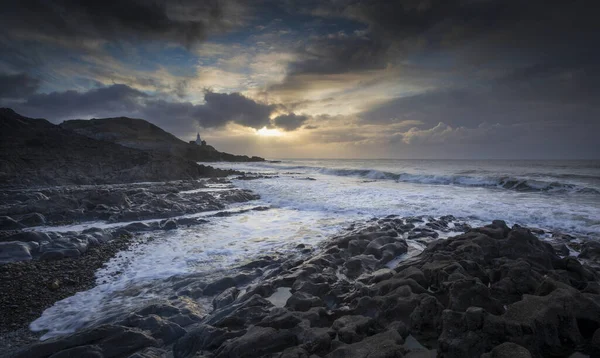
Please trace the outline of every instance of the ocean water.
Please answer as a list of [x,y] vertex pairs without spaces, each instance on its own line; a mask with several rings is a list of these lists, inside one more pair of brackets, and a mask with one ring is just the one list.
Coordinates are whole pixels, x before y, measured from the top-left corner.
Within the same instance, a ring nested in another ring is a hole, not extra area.
[[[254,257],[275,252],[284,254],[300,243],[316,246],[320,242],[353,222],[393,214],[403,216],[435,216],[452,215],[472,225],[481,225],[496,219],[506,220],[509,225],[516,224],[570,234],[588,239],[600,239],[600,161],[444,161],[422,160],[282,160],[278,162],[246,163],[206,163],[223,169],[235,169],[267,177],[250,180],[232,180],[236,187],[253,190],[262,197],[257,201],[233,205],[228,209],[236,214],[225,217],[210,217],[208,213],[197,214],[210,220],[206,225],[148,234],[153,239],[146,244],[121,253],[97,273],[97,286],[56,303],[30,326],[35,331],[48,331],[44,338],[69,333],[103,322],[107,317],[124,314],[151,302],[169,301],[174,294],[169,283],[172,277],[200,276],[213,277]],[[88,226],[107,227],[112,224],[95,222],[83,225],[51,228],[45,230],[80,230]],[[268,206],[268,211],[244,211],[252,206]],[[409,246],[418,253],[422,245],[409,241]],[[442,237],[453,234],[444,232]]]
[[437,216],[450,214],[475,223],[503,219],[509,223],[594,236],[600,235],[600,161],[479,161],[457,160],[283,160],[279,162],[249,163],[219,163],[216,167],[243,170],[248,172],[278,175],[278,179],[264,179],[235,182],[238,186],[253,190],[261,195],[262,200],[274,206],[292,209],[362,217],[396,214],[402,216],[425,215]]

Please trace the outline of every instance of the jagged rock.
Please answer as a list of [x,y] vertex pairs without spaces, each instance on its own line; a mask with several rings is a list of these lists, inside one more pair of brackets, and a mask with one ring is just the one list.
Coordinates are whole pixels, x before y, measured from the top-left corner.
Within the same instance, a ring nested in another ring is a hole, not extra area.
[[297,338],[295,334],[288,330],[278,330],[268,327],[261,327],[255,326],[249,328],[247,332],[243,336],[229,340],[222,345],[220,349],[216,351],[215,357],[234,357],[247,358],[261,356],[282,351],[286,348],[297,345]]
[[30,242],[9,241],[11,242],[0,242],[0,263],[4,263],[20,261],[27,261],[32,259],[32,253],[35,253],[39,249],[39,245],[36,241]]
[[185,334],[185,330],[177,324],[163,319],[156,315],[141,316],[134,314],[117,324],[128,327],[134,327],[149,332],[152,337],[158,340],[159,338],[165,344],[169,344]]
[[245,334],[246,330],[233,331],[229,331],[225,329],[217,328],[209,325],[201,324],[196,328],[186,333],[184,336],[177,340],[173,347],[174,358],[188,358],[195,357],[197,352],[203,350],[214,350],[221,346],[226,341],[233,338],[239,337]]
[[28,227],[44,225],[46,223],[46,219],[45,218],[42,214],[38,213],[29,213],[31,214],[27,214],[20,218],[19,223],[24,225]]
[[17,230],[21,229],[25,227],[26,226],[20,223],[8,216],[0,216],[0,230]]
[[214,298],[212,303],[214,309],[218,309],[223,307],[233,302],[238,296],[240,292],[240,290],[235,287],[230,287],[222,292]]
[[224,291],[225,290],[236,286],[236,280],[231,277],[224,277],[208,284],[203,290],[203,294],[206,296],[211,296]]
[[95,356],[107,358],[112,357],[119,357],[127,354],[131,354],[145,347],[157,347],[159,342],[141,332],[125,327],[113,325],[105,325],[89,330],[83,331],[67,337],[41,342],[27,347],[16,354],[15,358],[38,358],[53,356],[63,357],[86,356]]
[[483,354],[480,358],[531,358],[530,352],[525,348],[514,343],[506,342],[497,346],[489,353]]
[[372,318],[358,315],[348,315],[340,318],[335,321],[332,326],[332,329],[337,332],[338,339],[343,342],[348,344],[358,342],[368,335],[374,333],[376,323]]
[[160,222],[159,227],[164,230],[172,230],[177,229],[178,226],[177,221],[176,221],[172,219],[168,219]]
[[285,307],[287,307],[294,311],[306,311],[313,307],[319,307],[324,306],[324,302],[320,298],[307,293],[302,291],[298,291],[293,293],[286,303]]
[[404,350],[401,345],[405,342],[397,332],[390,330],[384,332],[368,337],[357,343],[342,346],[325,356],[327,358],[387,358],[403,357]]

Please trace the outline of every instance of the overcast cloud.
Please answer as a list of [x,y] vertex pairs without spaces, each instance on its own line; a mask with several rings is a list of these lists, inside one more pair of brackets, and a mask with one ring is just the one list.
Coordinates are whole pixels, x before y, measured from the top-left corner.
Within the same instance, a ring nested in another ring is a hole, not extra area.
[[[596,44],[600,34],[594,3],[587,1],[562,2],[501,0],[409,0],[397,1],[337,0],[244,2],[235,0],[154,2],[132,0],[96,2],[29,0],[5,3],[0,14],[0,106],[11,107],[27,116],[46,118],[55,122],[73,118],[129,116],[147,119],[187,141],[199,130],[220,150],[266,156],[311,157],[496,158],[600,158],[595,133],[600,133],[600,50]],[[264,127],[282,132],[280,136],[260,137],[256,131]]]

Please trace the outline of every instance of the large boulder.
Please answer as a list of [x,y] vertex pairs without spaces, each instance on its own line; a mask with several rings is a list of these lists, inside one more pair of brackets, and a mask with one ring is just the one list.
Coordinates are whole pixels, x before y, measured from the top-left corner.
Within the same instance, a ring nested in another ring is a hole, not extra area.
[[0,263],[4,263],[20,261],[27,261],[32,259],[32,253],[35,253],[39,248],[39,244],[36,242],[29,242],[11,241],[9,242],[0,242]]

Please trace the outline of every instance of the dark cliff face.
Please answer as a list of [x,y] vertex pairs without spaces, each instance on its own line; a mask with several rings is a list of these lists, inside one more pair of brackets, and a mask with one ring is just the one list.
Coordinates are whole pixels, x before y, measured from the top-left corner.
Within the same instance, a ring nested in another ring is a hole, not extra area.
[[195,161],[235,161],[239,162],[256,161],[264,161],[263,158],[232,154],[220,152],[210,145],[199,146],[195,144],[186,143],[173,135],[144,120],[125,117],[85,120],[71,120],[60,123],[61,127],[91,138],[116,143],[126,147],[152,152],[172,155]]
[[87,137],[53,124],[43,119],[35,119],[24,117],[10,109],[2,108],[0,112],[0,186],[19,186],[83,184],[116,183],[143,181],[159,181],[183,179],[191,179],[204,176],[217,176],[227,175],[226,171],[221,171],[205,166],[200,166],[187,159],[166,153],[145,151],[126,147],[107,141]]

